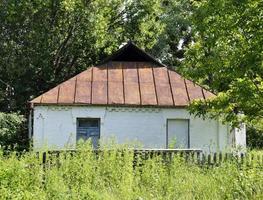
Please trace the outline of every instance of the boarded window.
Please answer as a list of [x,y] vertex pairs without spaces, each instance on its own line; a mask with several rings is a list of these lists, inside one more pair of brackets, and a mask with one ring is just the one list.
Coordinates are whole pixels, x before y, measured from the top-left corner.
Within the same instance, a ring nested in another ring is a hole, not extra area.
[[[167,145],[170,146],[172,145],[174,149],[175,148],[188,148],[190,147],[189,134],[189,120],[187,119],[168,119],[167,122]],[[175,144],[175,145],[173,144],[174,142]]]
[[100,136],[100,119],[88,118],[78,118],[77,121],[77,141],[81,140],[81,139],[85,141],[89,139],[91,139],[93,146],[95,149],[98,145],[98,141]]

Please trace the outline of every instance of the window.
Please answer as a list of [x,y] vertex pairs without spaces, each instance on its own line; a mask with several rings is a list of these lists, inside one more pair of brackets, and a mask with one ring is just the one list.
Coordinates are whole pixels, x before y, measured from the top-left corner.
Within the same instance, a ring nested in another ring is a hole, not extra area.
[[93,146],[95,149],[98,145],[98,141],[100,136],[100,119],[88,118],[78,118],[77,121],[77,141],[79,141],[81,139],[85,141],[89,139],[91,139]]
[[167,147],[171,144],[172,144],[175,139],[175,144],[174,148],[190,148],[190,144],[189,125],[189,120],[187,119],[168,119],[167,122]]

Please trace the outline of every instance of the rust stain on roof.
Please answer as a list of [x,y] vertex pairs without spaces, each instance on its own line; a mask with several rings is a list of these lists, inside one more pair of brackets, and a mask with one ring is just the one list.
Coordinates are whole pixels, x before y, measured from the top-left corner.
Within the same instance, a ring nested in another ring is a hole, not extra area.
[[111,104],[124,104],[124,97],[123,86],[124,88],[123,79],[123,73],[121,63],[117,63],[115,64],[109,63],[108,66],[108,103]]
[[41,96],[39,104],[40,103],[49,104],[49,103],[53,104],[51,103],[58,103],[59,90],[59,86],[56,87],[50,90],[42,95]]
[[153,69],[153,70],[155,81],[156,94],[158,102],[158,105],[163,106],[161,105],[168,106],[173,106],[173,100],[174,102],[172,95],[170,82],[169,80],[167,68],[163,67],[154,68]]
[[169,70],[168,69],[168,74],[170,78],[170,83],[173,97],[174,101],[174,105],[181,106],[183,106],[188,105],[189,101],[188,94],[184,80],[180,75],[173,71]]
[[144,63],[137,63],[139,83],[140,88],[141,104],[142,105],[158,105],[156,97],[156,93],[152,67],[151,65],[147,65]]
[[203,93],[202,92],[202,88],[199,86],[195,84],[191,81],[185,79],[185,83],[187,88],[187,90],[190,100],[191,101],[199,99],[204,99]]
[[205,97],[205,99],[208,99],[214,97],[216,96],[211,92],[202,88],[203,93]]
[[92,68],[88,68],[90,69],[86,70],[78,75],[76,77],[75,92],[75,96],[74,103],[78,103],[89,104],[91,103],[91,92],[92,72]]
[[124,62],[126,63],[122,63],[123,75],[123,80],[124,94],[125,104],[130,105],[140,105],[141,103],[140,91],[139,86],[138,71],[136,66],[137,65],[131,62]]
[[81,105],[112,105],[159,106],[171,107],[186,106],[192,101],[198,99],[204,100],[215,96],[214,94],[195,84],[192,81],[185,79],[180,75],[164,66],[158,66],[154,63],[148,62],[111,61],[100,66],[91,67],[83,72],[68,80],[31,101],[34,104]]
[[74,103],[75,95],[76,80],[76,76],[75,78],[73,78],[61,84],[59,89],[58,98],[58,103]]

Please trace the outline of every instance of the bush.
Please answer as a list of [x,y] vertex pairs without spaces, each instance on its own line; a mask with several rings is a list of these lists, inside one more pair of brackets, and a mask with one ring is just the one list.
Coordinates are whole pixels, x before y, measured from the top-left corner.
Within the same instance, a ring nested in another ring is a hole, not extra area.
[[18,158],[15,152],[4,157],[0,152],[0,193],[2,199],[95,199],[102,200],[121,199],[126,200],[133,199],[135,200],[168,199],[262,199],[263,189],[263,179],[262,166],[255,164],[248,167],[239,165],[234,161],[227,161],[216,167],[205,166],[201,167],[191,162],[187,163],[180,156],[175,156],[171,162],[164,162],[160,156],[156,155],[146,160],[139,156],[135,164],[133,151],[126,148],[120,148],[102,149],[99,153],[95,154],[89,146],[84,145],[76,152],[60,152],[59,156],[56,154],[52,155],[48,154],[46,164],[42,166],[42,158],[38,158],[35,152],[28,152],[24,153]]
[[246,130],[247,139],[247,143],[248,147],[252,148],[253,149],[263,149],[263,129],[262,127],[252,126],[247,126],[247,132]]
[[0,145],[6,149],[7,148],[11,149],[18,148],[19,145],[20,147],[23,141],[23,136],[22,132],[24,127],[25,118],[23,116],[16,113],[4,113],[0,112]]

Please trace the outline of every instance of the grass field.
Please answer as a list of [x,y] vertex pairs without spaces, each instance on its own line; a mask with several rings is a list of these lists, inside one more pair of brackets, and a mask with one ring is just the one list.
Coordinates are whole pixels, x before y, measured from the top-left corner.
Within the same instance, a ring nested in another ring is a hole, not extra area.
[[[84,145],[73,155],[69,153],[60,153],[59,156],[53,156],[47,157],[47,163],[43,166],[42,159],[37,156],[35,152],[28,152],[18,156],[15,152],[7,155],[0,154],[0,199],[95,199],[107,200],[118,199],[124,200],[129,199],[137,200],[168,199],[263,199],[263,166],[258,162],[252,162],[249,164],[240,164],[234,160],[224,162],[217,166],[202,165],[198,165],[191,162],[187,162],[179,156],[175,156],[170,162],[164,162],[161,156],[154,156],[146,160],[138,158],[135,165],[133,152],[124,147],[111,149],[111,151],[103,151],[98,154],[93,154],[88,145]],[[263,152],[256,152],[257,155],[263,155]]]

